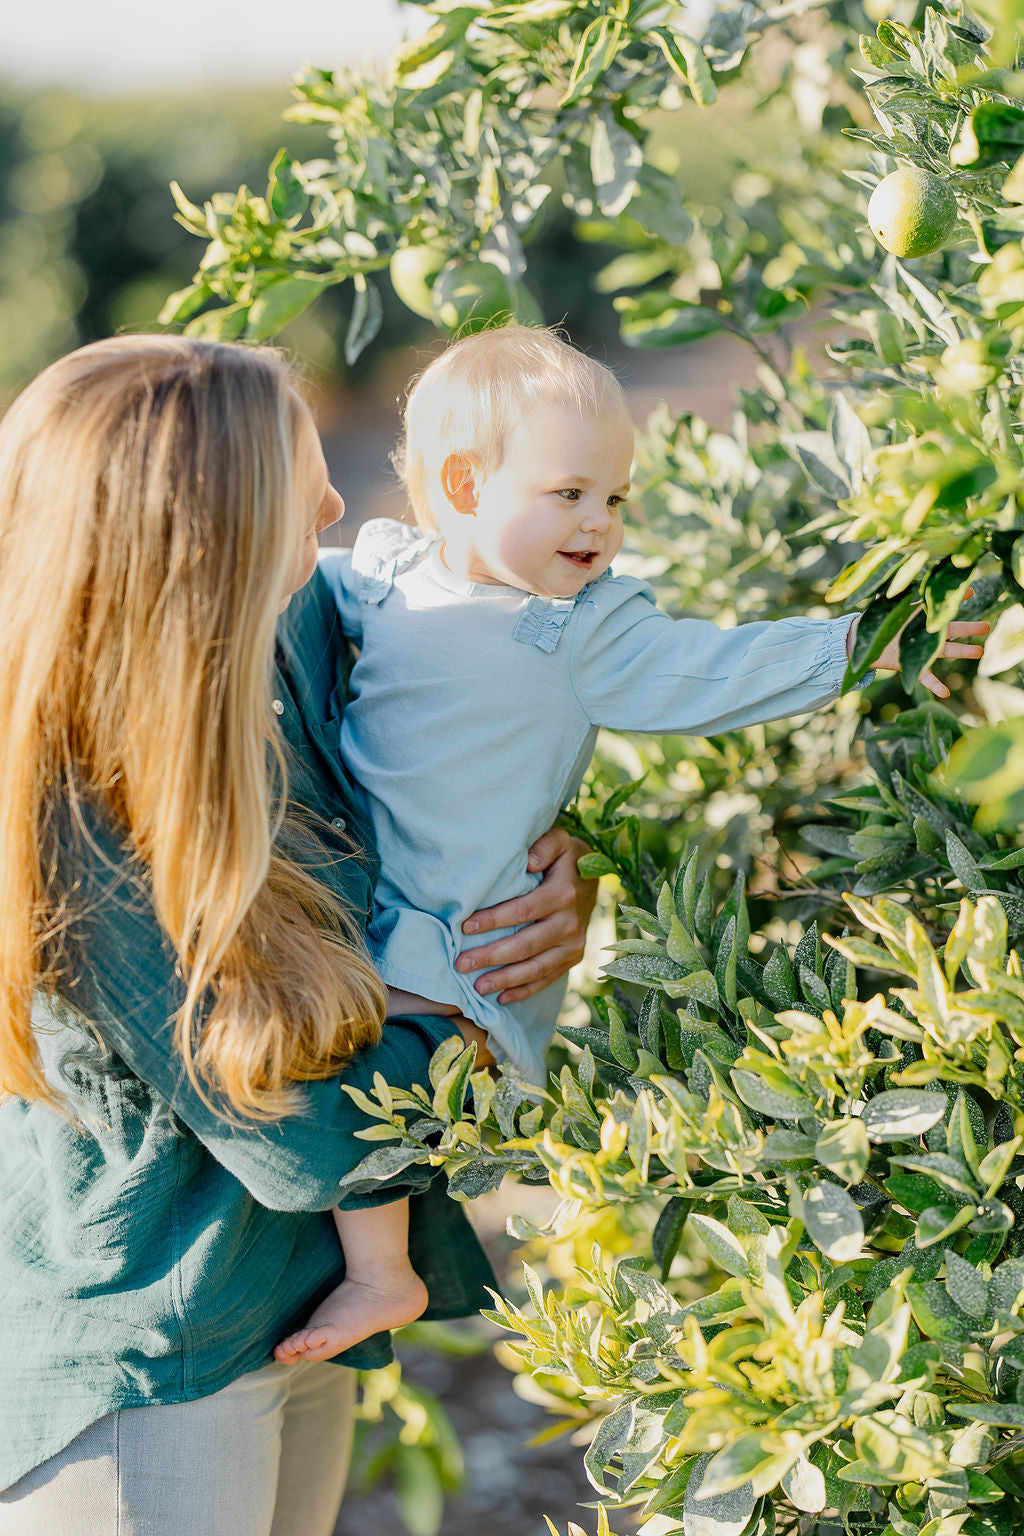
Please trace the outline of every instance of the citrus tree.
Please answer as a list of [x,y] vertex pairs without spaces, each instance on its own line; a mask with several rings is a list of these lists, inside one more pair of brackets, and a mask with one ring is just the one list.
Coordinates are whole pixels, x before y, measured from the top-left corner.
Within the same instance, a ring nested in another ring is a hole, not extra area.
[[[507,1177],[549,1183],[561,1201],[546,1229],[515,1224],[532,1257],[524,1305],[498,1297],[492,1314],[563,1426],[589,1430],[597,1528],[707,1536],[860,1530],[876,1536],[1015,1536],[1024,1520],[1024,976],[1015,946],[1024,925],[1019,809],[1024,795],[1024,709],[1009,673],[1024,654],[1024,519],[1021,508],[1021,346],[1024,341],[1024,114],[1015,11],[936,4],[716,6],[699,25],[683,6],[646,0],[437,0],[418,7],[430,24],[379,79],[312,71],[297,84],[294,114],[324,124],[325,155],[302,165],[278,156],[264,195],[243,188],[199,208],[177,192],[181,220],[209,243],[194,283],[167,302],[164,319],[199,334],[268,338],[334,284],[351,288],[346,350],[353,359],[375,336],[381,282],[449,332],[543,311],[530,275],[530,243],[554,198],[572,210],[580,238],[609,248],[596,288],[613,302],[627,346],[677,347],[726,331],[757,359],[757,385],[740,391],[729,431],[658,412],[637,454],[643,510],[631,557],[672,607],[731,621],[837,603],[862,612],[847,681],[852,686],[903,628],[901,684],[878,684],[822,721],[688,746],[609,748],[569,821],[591,846],[585,865],[619,896],[618,935],[586,1018],[564,1023],[556,1071],[544,1086],[481,1071],[458,1039],[440,1051],[422,1088],[361,1096],[369,1153],[350,1184],[362,1191],[418,1160],[444,1169],[453,1198],[472,1199]],[[911,695],[955,616],[996,621],[983,677],[941,706]],[[799,864],[803,927],[779,923],[777,904],[746,899],[753,839]],[[811,310],[823,319],[823,356],[811,362],[786,329]],[[702,145],[717,174],[699,178]]]

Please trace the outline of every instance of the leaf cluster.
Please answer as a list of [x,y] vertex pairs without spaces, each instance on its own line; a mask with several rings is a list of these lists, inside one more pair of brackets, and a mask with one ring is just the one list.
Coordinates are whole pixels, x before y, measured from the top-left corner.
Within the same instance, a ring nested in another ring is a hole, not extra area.
[[[875,1531],[1008,1530],[1022,1515],[1013,1430],[1024,1424],[1024,1260],[1021,1256],[1024,985],[997,900],[965,901],[945,951],[937,950],[913,915],[889,900],[850,902],[861,933],[822,944],[812,928],[792,953],[752,954],[741,886],[715,911],[693,858],[649,913],[627,908],[624,915],[650,937],[621,942],[607,972],[628,989],[587,1028],[567,1031],[580,1057],[525,1113],[501,1111],[511,1154],[533,1157],[565,1200],[563,1219],[618,1200],[657,1208],[652,1270],[634,1256],[615,1264],[599,1253],[562,1295],[528,1274],[531,1311],[496,1297],[494,1318],[519,1337],[513,1347],[533,1374],[601,1419],[586,1465],[599,1494],[692,1535],[730,1518],[738,1531],[766,1528],[784,1511],[871,1515]],[[436,1062],[432,1107],[457,1151],[459,1192],[465,1192],[466,1107],[459,1084],[470,1080],[473,1053],[454,1041]],[[673,1258],[680,1245],[697,1241],[721,1279],[690,1301],[672,1285]],[[861,1001],[856,971],[893,973],[903,984]],[[499,1087],[482,1116],[484,1132],[495,1132]],[[401,1114],[376,1112],[411,1147]],[[507,1103],[528,1090],[514,1078]]]

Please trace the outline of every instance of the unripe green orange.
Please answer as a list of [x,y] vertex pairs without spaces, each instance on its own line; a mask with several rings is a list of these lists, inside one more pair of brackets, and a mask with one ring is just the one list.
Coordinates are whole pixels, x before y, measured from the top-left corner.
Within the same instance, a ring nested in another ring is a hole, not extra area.
[[868,205],[868,219],[874,238],[887,250],[901,258],[919,257],[941,248],[949,239],[957,220],[957,204],[952,192],[940,178],[917,166],[903,166],[882,180],[875,188]]
[[450,332],[470,333],[485,328],[500,318],[514,315],[516,307],[513,287],[502,272],[490,262],[457,260],[448,263],[437,276],[433,286],[433,316],[444,329]]
[[449,258],[449,251],[442,245],[430,243],[401,247],[392,255],[389,266],[389,275],[395,292],[405,305],[415,313],[429,319],[434,319],[432,287],[434,280]]

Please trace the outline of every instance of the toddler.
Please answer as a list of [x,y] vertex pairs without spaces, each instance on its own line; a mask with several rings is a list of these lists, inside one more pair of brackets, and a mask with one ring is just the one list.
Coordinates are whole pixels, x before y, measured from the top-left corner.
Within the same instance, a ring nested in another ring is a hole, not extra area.
[[[822,707],[840,694],[854,618],[790,618],[721,630],[708,620],[668,618],[647,584],[609,569],[623,541],[622,510],[630,491],[633,429],[623,393],[613,374],[550,332],[513,325],[458,340],[427,368],[409,395],[402,466],[417,526],[381,519],[360,529],[353,551],[323,551],[320,567],[336,598],[344,631],[360,648],[341,731],[342,757],[366,796],[383,865],[367,942],[394,999],[391,1013],[460,1013],[486,1031],[492,1050],[538,1084],[565,986],[559,982],[525,1001],[503,1006],[457,964],[467,914],[531,890],[539,877],[528,872],[525,851],[578,790],[601,726],[627,731],[707,735]],[[378,1327],[396,1326],[422,1311],[425,1297],[406,1254],[407,1211],[401,1203],[337,1214],[347,1276],[301,1331],[277,1346],[279,1359],[326,1358]],[[977,647],[950,646],[945,654],[981,654]],[[978,632],[984,626],[959,624],[952,633]]]

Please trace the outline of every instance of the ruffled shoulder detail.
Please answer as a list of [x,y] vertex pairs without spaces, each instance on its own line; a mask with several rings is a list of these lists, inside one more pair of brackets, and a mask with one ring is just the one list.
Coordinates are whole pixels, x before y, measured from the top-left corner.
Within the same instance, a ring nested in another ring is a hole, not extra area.
[[391,590],[396,576],[417,562],[426,552],[433,541],[432,537],[409,525],[390,519],[375,519],[363,525],[358,532],[352,555],[352,570],[360,579],[360,601],[373,605],[381,603]]
[[548,599],[533,595],[522,611],[513,630],[513,639],[522,644],[533,645],[546,652],[554,652],[567,624],[580,598]]

